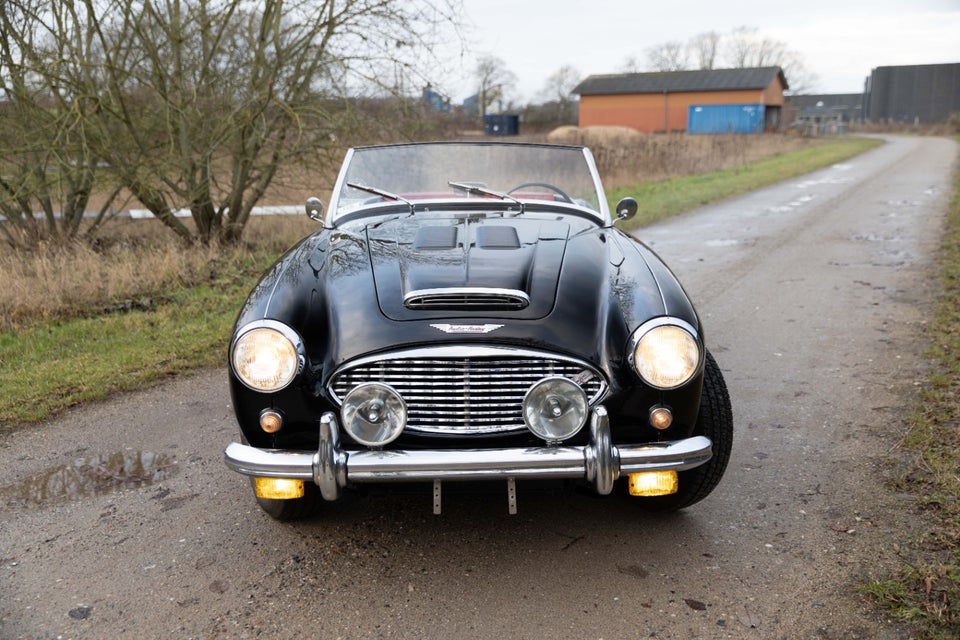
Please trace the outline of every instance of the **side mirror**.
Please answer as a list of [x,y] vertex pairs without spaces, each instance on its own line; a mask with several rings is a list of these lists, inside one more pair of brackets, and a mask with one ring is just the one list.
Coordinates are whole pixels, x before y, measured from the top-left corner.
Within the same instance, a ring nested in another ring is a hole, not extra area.
[[616,220],[628,220],[636,215],[638,208],[638,203],[633,197],[625,197],[620,200],[616,206]]
[[323,222],[324,205],[320,199],[315,197],[311,197],[306,200],[305,210],[308,217],[318,222]]

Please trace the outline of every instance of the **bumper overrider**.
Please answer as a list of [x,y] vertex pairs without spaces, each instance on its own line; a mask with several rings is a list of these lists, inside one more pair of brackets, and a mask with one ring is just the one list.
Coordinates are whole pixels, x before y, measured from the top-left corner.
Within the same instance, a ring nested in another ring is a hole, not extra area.
[[708,437],[697,436],[675,441],[629,445],[612,445],[608,414],[603,406],[597,406],[591,411],[589,443],[581,446],[548,446],[524,448],[429,450],[377,450],[347,451],[340,447],[340,428],[335,414],[331,412],[322,415],[319,426],[319,445],[316,453],[261,449],[233,442],[225,449],[225,461],[228,467],[244,475],[265,478],[280,478],[314,481],[325,500],[336,500],[347,484],[455,480],[536,479],[581,479],[592,483],[598,494],[609,495],[617,478],[630,474],[658,471],[680,471],[696,467],[708,461],[712,455],[712,443]]

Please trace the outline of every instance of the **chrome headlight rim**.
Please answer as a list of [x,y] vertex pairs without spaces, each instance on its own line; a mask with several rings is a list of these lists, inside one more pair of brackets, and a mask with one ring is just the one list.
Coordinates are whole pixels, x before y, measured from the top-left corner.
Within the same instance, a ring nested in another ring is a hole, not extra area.
[[[229,357],[230,368],[235,377],[247,388],[258,393],[273,393],[281,391],[289,387],[303,371],[306,361],[306,353],[303,340],[293,328],[286,324],[276,320],[262,319],[245,324],[235,332],[231,345]],[[291,348],[294,359],[289,373],[283,376],[279,383],[268,387],[256,385],[244,375],[237,363],[238,345],[253,332],[260,330],[267,330],[276,333],[288,342]]]
[[[627,361],[633,371],[644,383],[657,390],[668,391],[677,389],[686,385],[702,371],[704,364],[704,349],[698,331],[689,323],[677,317],[664,316],[650,320],[644,323],[631,334],[627,347]],[[691,345],[696,349],[696,361],[678,381],[668,385],[659,384],[645,375],[642,370],[641,363],[637,362],[637,350],[644,338],[663,327],[667,327],[682,330],[691,340]]]
[[[590,411],[589,400],[584,389],[574,381],[564,376],[550,376],[541,379],[532,385],[527,392],[522,403],[524,422],[528,430],[539,438],[549,443],[558,443],[571,438],[581,431],[588,419]],[[566,388],[561,395],[566,403],[574,410],[579,409],[580,418],[575,426],[568,428],[562,433],[548,433],[542,425],[534,424],[530,417],[531,410],[537,408],[532,404],[539,401],[535,396],[549,385],[559,385]]]
[[[389,444],[399,438],[406,426],[408,413],[406,402],[396,388],[381,382],[365,382],[354,386],[345,397],[340,412],[343,429],[356,443],[373,448],[379,448]],[[362,415],[362,409],[367,408],[373,402],[379,402],[377,420],[373,421]],[[363,432],[363,428],[378,425],[385,419],[385,423],[377,433],[382,435],[378,439],[370,438]],[[356,396],[371,393],[375,394],[358,403],[353,402]]]

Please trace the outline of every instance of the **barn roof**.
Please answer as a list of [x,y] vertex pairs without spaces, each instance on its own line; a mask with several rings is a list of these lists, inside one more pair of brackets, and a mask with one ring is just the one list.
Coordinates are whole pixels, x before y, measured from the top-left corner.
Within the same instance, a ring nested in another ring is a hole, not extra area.
[[696,92],[765,89],[779,76],[784,88],[789,88],[781,67],[750,68],[687,71],[592,75],[582,81],[572,92],[581,95],[597,95]]

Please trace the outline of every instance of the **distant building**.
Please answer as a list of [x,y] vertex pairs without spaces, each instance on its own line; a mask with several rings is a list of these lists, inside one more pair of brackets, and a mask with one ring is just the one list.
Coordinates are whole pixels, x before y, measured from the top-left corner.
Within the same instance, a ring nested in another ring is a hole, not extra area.
[[863,111],[864,93],[854,94],[818,94],[789,96],[784,106],[784,123],[792,130],[808,135],[831,135],[844,133],[850,123],[863,121]]
[[813,115],[828,115],[845,123],[849,123],[862,121],[864,117],[864,93],[846,93],[844,94],[826,94],[792,95],[786,98],[784,109],[785,122],[791,122],[802,114]]
[[866,80],[864,109],[865,119],[874,122],[896,122],[910,124],[928,124],[945,122],[951,113],[960,111],[960,63],[877,67]]
[[436,91],[428,84],[422,92],[421,102],[425,109],[429,111],[446,113],[451,111],[451,103],[450,99]]
[[474,94],[463,100],[462,109],[465,114],[471,117],[475,117],[479,116],[480,102],[479,94]]
[[781,122],[781,110],[784,103],[783,93],[789,86],[780,66],[756,68],[600,75],[589,76],[572,91],[579,95],[579,125],[583,127],[601,125],[625,126],[646,132],[688,130],[691,116],[698,119],[696,128],[704,127],[703,133],[740,130],[745,127],[762,131],[779,129]]

